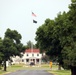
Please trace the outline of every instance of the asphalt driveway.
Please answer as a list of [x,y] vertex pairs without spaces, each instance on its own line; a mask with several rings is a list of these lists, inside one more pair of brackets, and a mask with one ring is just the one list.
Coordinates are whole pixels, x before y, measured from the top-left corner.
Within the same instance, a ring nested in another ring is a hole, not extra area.
[[54,75],[50,73],[49,73],[45,70],[18,70],[18,71],[7,74],[3,74],[6,75]]

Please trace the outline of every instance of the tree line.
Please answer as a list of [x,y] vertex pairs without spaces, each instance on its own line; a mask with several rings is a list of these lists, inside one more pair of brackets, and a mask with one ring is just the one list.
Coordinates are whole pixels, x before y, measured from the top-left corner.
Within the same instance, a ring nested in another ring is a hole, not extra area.
[[38,49],[39,47],[42,53],[45,49],[46,54],[50,56],[51,59],[52,57],[52,60],[56,60],[59,64],[59,70],[61,66],[65,69],[71,69],[71,75],[76,75],[76,0],[71,0],[72,3],[69,5],[69,11],[67,12],[64,11],[63,13],[59,12],[61,13],[58,13],[57,17],[54,17],[56,18],[52,20],[48,18],[48,19],[45,20],[44,24],[43,24],[37,29],[36,33],[36,37],[35,39],[37,42],[36,47],[37,45]]

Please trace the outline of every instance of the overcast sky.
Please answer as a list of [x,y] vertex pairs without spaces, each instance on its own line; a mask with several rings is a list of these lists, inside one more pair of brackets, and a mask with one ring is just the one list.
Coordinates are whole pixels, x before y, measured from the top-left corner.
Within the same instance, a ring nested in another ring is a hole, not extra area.
[[[65,12],[69,11],[68,7],[71,2],[71,0],[0,0],[0,37],[1,37],[3,38],[5,33],[8,27],[9,28],[12,30],[16,30],[22,35],[22,39],[21,41],[25,46],[26,44],[29,40],[33,42],[34,44],[36,43],[34,39],[36,35],[35,34],[36,31],[38,27],[42,25],[47,18],[54,19],[57,15],[59,12],[67,11]],[[33,12],[37,15],[36,19],[38,23],[36,24],[35,25],[32,21],[33,19],[32,12]]]

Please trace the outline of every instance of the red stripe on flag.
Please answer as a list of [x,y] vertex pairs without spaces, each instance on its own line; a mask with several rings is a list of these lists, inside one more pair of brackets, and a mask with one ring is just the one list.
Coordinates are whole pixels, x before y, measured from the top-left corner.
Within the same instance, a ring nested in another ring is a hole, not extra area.
[[32,16],[36,17],[36,16],[32,11]]

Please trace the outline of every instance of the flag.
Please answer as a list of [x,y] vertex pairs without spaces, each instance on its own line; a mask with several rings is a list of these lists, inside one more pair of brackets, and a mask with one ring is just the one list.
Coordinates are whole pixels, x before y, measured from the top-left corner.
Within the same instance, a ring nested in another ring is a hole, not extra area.
[[35,21],[36,17],[36,13],[35,15],[32,11],[32,15],[34,19],[33,18],[33,23],[37,23],[36,19]]
[[33,20],[33,23],[37,23],[37,21],[35,20]]
[[32,16],[36,17],[36,13],[35,15],[32,11]]

